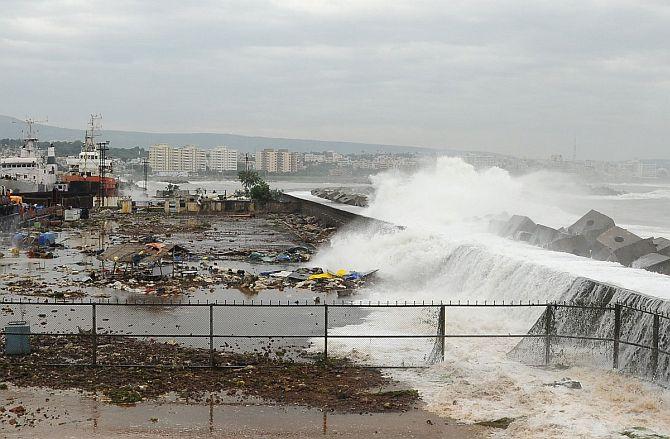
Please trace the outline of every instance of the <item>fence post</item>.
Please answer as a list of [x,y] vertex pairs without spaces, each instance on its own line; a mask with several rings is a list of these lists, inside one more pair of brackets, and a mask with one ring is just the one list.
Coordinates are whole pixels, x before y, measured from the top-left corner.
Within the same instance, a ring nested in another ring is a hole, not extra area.
[[660,314],[653,314],[653,328],[652,335],[653,339],[652,344],[652,379],[655,379],[658,368],[659,344]]
[[613,346],[613,369],[619,369],[619,347],[621,324],[621,305],[617,302],[614,309],[614,323]]
[[445,305],[441,305],[439,313],[438,330],[438,334],[440,337],[440,345],[441,361],[444,362],[445,354],[445,338],[446,332]]
[[92,346],[92,366],[97,366],[97,320],[96,305],[94,302],[92,305],[92,328],[91,332]]
[[546,315],[545,322],[545,365],[550,365],[551,347],[551,329],[553,317],[553,310],[552,305],[547,305],[545,315]]
[[214,354],[214,336],[213,313],[214,305],[210,303],[209,308],[209,367],[215,367]]
[[328,305],[324,303],[324,361],[327,360],[328,356]]

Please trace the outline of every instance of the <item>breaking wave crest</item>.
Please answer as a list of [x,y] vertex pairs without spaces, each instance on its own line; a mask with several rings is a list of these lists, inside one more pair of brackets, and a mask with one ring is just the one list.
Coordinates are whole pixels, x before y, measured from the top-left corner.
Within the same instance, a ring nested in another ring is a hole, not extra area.
[[[624,287],[646,290],[650,293],[670,289],[670,281],[662,276],[560,253],[551,252],[496,237],[485,232],[489,217],[505,212],[525,214],[548,225],[567,224],[575,218],[558,209],[553,201],[561,195],[561,188],[571,184],[564,176],[541,173],[515,179],[501,169],[478,171],[458,159],[440,158],[435,165],[414,174],[391,172],[377,176],[374,181],[376,195],[364,214],[405,226],[404,230],[394,232],[359,229],[342,230],[333,240],[331,246],[317,254],[315,264],[330,268],[350,267],[362,270],[379,269],[379,282],[364,293],[361,299],[376,301],[544,301],[566,300],[589,291],[579,287],[586,277],[620,284],[608,298],[625,295]],[[447,340],[445,361],[424,372],[393,372],[397,378],[408,380],[421,391],[431,410],[468,422],[510,417],[515,419],[508,429],[496,433],[501,437],[615,437],[625,428],[644,426],[668,434],[670,427],[670,392],[629,377],[581,366],[562,370],[540,369],[521,364],[507,356],[517,343],[514,339],[456,339]],[[454,333],[527,333],[542,314],[542,308],[459,309],[448,308],[446,321],[447,331]],[[334,334],[388,333],[393,328],[401,332],[411,328],[424,334],[435,331],[432,321],[411,313],[396,313],[391,317],[382,311],[373,311],[361,321],[334,329]],[[334,339],[328,347],[334,352],[359,355],[364,351],[366,359],[403,363],[425,352],[425,346],[406,340],[389,341],[383,345],[355,346],[347,339]],[[566,377],[581,380],[584,388],[579,391],[543,385]],[[621,387],[607,386],[614,381]]]
[[628,193],[617,195],[608,196],[602,197],[607,199],[634,200],[657,200],[670,199],[670,190],[666,189],[658,189],[653,191],[645,192],[640,192]]

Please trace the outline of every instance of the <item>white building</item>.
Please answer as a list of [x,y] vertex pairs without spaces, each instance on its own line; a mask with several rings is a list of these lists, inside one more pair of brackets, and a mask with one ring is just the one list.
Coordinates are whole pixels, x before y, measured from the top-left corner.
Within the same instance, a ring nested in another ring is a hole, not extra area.
[[658,167],[656,163],[637,162],[635,165],[635,175],[640,178],[657,178],[658,174]]
[[150,147],[149,152],[149,164],[153,172],[170,172],[175,171],[182,172],[196,172],[206,170],[208,164],[206,151],[194,145],[190,145],[180,148],[176,148],[166,144],[158,144]]
[[174,148],[166,144],[158,144],[152,145],[149,149],[149,164],[153,172],[162,172],[170,170],[170,156]]
[[193,145],[189,145],[182,148],[178,149],[181,161],[180,165],[180,169],[174,169],[177,170],[191,172],[205,171],[207,168],[208,163],[207,158],[207,153],[202,149]]
[[278,149],[280,150],[266,148],[255,153],[255,169],[272,173],[288,173],[297,172],[301,166],[301,161],[299,153],[290,151],[286,149]]
[[209,157],[209,169],[215,171],[237,171],[238,167],[238,153],[236,150],[230,149],[224,146],[219,146],[211,151]]
[[325,151],[323,154],[325,163],[336,163],[340,161],[343,157],[342,155],[333,151]]
[[325,157],[323,154],[311,153],[305,153],[303,159],[305,164],[322,163],[326,162],[325,161]]

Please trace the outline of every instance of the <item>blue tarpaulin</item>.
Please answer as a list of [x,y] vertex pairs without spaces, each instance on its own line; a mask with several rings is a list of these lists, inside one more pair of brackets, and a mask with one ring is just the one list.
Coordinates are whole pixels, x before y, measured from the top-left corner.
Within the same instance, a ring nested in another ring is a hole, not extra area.
[[55,244],[56,238],[56,233],[52,232],[44,232],[46,233],[41,233],[38,238],[38,245],[41,246],[49,246]]

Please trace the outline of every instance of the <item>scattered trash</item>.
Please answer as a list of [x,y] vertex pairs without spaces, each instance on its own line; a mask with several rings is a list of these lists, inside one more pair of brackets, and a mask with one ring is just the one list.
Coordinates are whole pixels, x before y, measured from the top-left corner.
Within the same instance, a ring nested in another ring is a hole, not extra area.
[[[11,271],[0,275],[0,283],[8,294],[57,298],[110,297],[112,290],[134,294],[165,296],[190,294],[203,290],[215,291],[213,287],[238,289],[249,295],[268,289],[282,291],[287,288],[350,295],[371,279],[372,272],[351,271],[343,269],[331,272],[318,267],[299,267],[310,260],[315,249],[311,244],[322,242],[330,237],[336,229],[323,227],[315,217],[293,214],[269,215],[264,218],[227,218],[225,222],[205,221],[198,218],[169,218],[162,214],[122,215],[103,209],[88,220],[66,222],[57,229],[38,232],[26,228],[11,236],[10,255],[19,256],[24,250],[29,258],[51,259],[63,256],[71,258],[74,250],[86,259],[73,262],[69,259],[60,265],[50,265],[52,276],[24,276]],[[266,270],[260,273],[252,269],[242,269],[226,262],[236,260],[259,265],[278,265],[278,270]],[[98,235],[102,230],[108,243],[102,248]],[[285,234],[281,239],[269,238],[277,235],[279,229]],[[279,244],[292,241],[303,244],[290,246]],[[55,248],[65,249],[56,255]]]
[[[282,252],[269,252],[253,251],[249,253],[248,258],[251,261],[258,261],[268,263],[285,263],[292,262],[296,263],[309,261],[311,257],[311,250],[304,247],[294,247]],[[241,251],[237,251],[232,254],[239,254]]]

